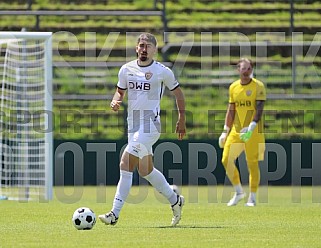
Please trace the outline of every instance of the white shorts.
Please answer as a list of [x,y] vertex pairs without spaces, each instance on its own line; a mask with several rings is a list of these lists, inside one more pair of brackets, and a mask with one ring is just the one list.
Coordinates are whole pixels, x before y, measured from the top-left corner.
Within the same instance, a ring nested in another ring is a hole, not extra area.
[[137,131],[133,133],[129,133],[128,136],[128,144],[125,149],[125,151],[141,159],[145,156],[149,155],[153,155],[152,146],[156,143],[160,136],[160,134],[157,130],[152,132],[147,133],[140,129],[140,130]]

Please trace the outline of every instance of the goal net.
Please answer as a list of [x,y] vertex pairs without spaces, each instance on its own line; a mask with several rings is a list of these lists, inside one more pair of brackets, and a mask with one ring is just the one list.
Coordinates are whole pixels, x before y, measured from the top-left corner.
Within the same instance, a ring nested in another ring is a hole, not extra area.
[[52,125],[51,121],[52,105],[52,48],[51,41],[52,33],[46,32],[0,32],[0,84],[0,128],[0,151],[1,155],[0,176],[0,199],[12,199],[25,201],[32,200],[50,200],[52,197]]

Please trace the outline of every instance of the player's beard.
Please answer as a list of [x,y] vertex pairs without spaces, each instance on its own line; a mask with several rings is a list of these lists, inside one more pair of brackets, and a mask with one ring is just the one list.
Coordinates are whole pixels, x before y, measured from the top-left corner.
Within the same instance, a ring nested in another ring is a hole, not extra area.
[[251,78],[251,73],[245,72],[247,73],[244,73],[242,74],[243,78],[248,79],[246,78]]
[[146,52],[144,52],[140,54],[139,59],[144,62],[148,60],[148,57]]
[[148,60],[147,55],[143,54],[145,55],[142,55],[138,58],[142,61],[147,61]]
[[241,82],[242,84],[246,84],[250,82],[252,79],[251,74],[247,73],[243,73],[241,77]]

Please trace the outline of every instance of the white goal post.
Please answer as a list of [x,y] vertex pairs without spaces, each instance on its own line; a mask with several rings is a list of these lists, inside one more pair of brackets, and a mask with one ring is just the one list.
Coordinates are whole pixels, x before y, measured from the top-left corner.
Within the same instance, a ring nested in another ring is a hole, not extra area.
[[52,199],[53,177],[53,144],[52,101],[52,32],[0,32],[0,128],[0,152],[1,156],[0,175],[0,199],[9,199],[25,201],[32,200],[46,201]]

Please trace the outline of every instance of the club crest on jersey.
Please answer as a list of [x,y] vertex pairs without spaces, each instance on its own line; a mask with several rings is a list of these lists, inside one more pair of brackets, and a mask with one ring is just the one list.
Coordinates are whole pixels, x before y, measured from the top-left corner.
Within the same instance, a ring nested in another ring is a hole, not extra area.
[[132,145],[133,151],[138,154],[141,150],[140,144],[136,144],[138,145]]
[[153,73],[149,72],[148,72],[144,74],[146,75],[145,76],[146,80],[149,80],[153,75]]
[[247,96],[249,96],[253,93],[252,92],[251,90],[247,90],[246,93]]

